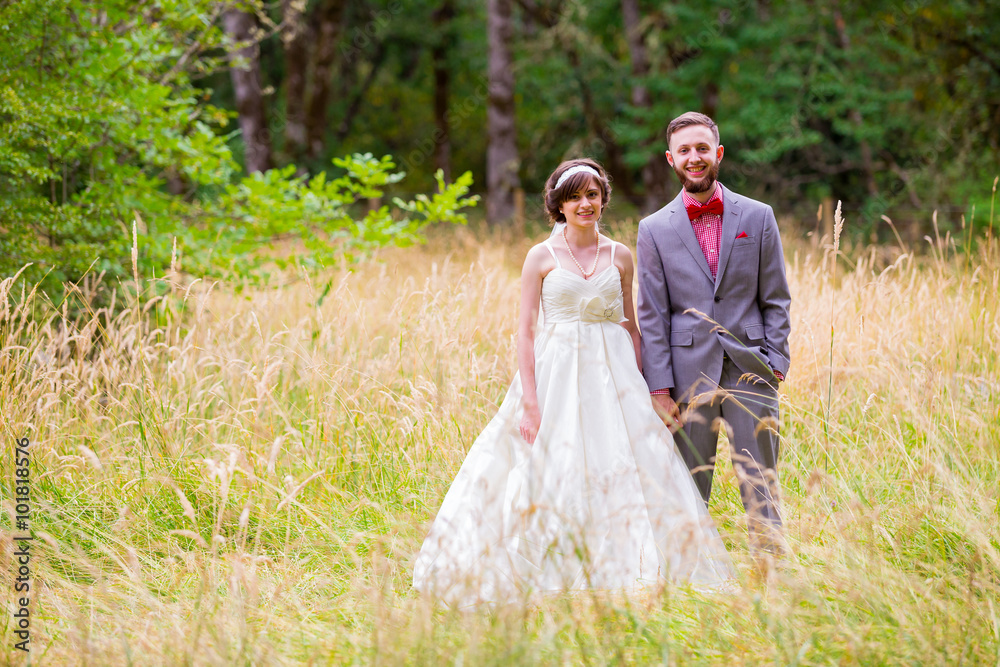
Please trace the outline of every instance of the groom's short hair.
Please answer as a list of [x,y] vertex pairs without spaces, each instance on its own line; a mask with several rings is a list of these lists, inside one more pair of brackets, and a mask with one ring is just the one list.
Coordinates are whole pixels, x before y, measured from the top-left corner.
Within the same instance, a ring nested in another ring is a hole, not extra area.
[[673,133],[685,127],[696,125],[702,125],[708,127],[712,132],[717,144],[721,144],[718,128],[715,122],[708,116],[699,112],[689,111],[673,119],[668,126],[666,136],[668,149],[670,144],[670,139]]

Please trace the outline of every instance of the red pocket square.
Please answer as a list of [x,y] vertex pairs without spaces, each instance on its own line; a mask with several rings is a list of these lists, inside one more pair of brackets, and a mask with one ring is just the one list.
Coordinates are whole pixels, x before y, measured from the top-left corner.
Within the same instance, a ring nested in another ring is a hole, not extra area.
[[737,239],[746,238],[749,236],[745,233],[747,232],[742,232],[735,238]]

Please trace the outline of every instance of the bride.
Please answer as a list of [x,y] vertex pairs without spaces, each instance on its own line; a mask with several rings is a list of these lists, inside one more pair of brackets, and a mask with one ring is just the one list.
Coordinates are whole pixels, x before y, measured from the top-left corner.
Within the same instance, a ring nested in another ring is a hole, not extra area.
[[[632,298],[633,262],[629,249],[599,233],[598,222],[612,192],[604,169],[592,159],[577,159],[561,163],[546,182],[545,205],[557,231],[529,251],[523,265],[517,347],[519,370],[496,416],[476,439],[443,502],[414,564],[413,588],[457,606],[525,600],[538,593],[591,589],[627,592],[653,588],[668,580],[712,588],[732,577],[732,564],[667,428],[653,410],[644,378]],[[543,322],[537,322],[541,303]]]

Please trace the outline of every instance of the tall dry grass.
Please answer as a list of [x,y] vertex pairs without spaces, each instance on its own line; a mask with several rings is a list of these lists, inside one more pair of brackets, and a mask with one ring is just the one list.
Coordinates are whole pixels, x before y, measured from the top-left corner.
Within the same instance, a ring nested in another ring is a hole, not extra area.
[[[492,416],[515,370],[514,338],[520,261],[530,242],[458,230],[423,247],[385,252],[377,260],[318,278],[291,275],[264,290],[166,280],[167,298],[152,299],[151,278],[139,276],[140,291],[118,316],[102,309],[76,318],[8,279],[0,287],[0,349],[5,527],[0,555],[0,585],[12,592],[12,442],[32,438],[35,548],[31,658],[34,664],[581,663],[999,664],[1000,657],[1000,319],[997,303],[1000,256],[995,244],[965,253],[948,238],[923,249],[788,249],[793,303],[793,367],[783,391],[781,478],[791,554],[769,578],[757,578],[748,563],[742,511],[732,468],[722,461],[711,508],[741,569],[739,591],[706,595],[675,586],[643,600],[583,596],[547,600],[541,607],[461,614],[427,605],[409,589],[410,559],[473,438]],[[4,632],[4,660],[22,663],[8,624]],[[634,247],[634,225],[623,224],[612,233]],[[96,300],[84,289],[74,297],[79,307]],[[830,328],[836,332],[831,365]]]

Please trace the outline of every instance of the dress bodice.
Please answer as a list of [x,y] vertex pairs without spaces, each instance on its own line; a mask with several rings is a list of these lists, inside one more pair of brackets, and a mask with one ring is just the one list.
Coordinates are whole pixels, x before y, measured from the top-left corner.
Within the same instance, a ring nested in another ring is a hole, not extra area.
[[541,301],[546,324],[571,322],[598,323],[606,322],[615,323],[624,322],[623,294],[620,274],[613,261],[614,247],[612,245],[612,264],[587,280],[580,275],[562,267],[550,244],[546,241],[545,245],[556,260],[557,266],[544,277],[541,292]]

